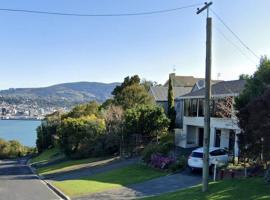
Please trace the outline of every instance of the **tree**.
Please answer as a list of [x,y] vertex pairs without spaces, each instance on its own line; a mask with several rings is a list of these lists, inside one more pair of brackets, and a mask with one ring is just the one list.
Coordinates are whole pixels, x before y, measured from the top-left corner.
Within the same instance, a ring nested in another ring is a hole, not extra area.
[[161,85],[154,81],[150,81],[150,80],[143,79],[141,82],[141,85],[145,87],[146,91],[148,91],[149,92],[151,87],[156,86],[161,86]]
[[122,90],[128,86],[135,85],[139,85],[140,83],[140,79],[138,75],[133,75],[135,76],[129,77],[129,76],[125,78],[123,83],[119,86],[116,86],[112,93],[115,96],[119,95],[122,91]]
[[54,113],[47,115],[43,120],[40,126],[38,126],[36,130],[37,134],[37,136],[36,145],[39,153],[40,153],[44,150],[54,145],[54,137],[57,136],[57,131],[61,121],[62,114],[59,112],[54,112]]
[[91,114],[98,115],[99,115],[99,107],[100,105],[95,101],[90,101],[89,103],[85,104],[81,104],[76,106],[68,113],[61,118],[66,118],[70,117],[73,118],[78,118],[84,116],[93,115]]
[[146,90],[140,83],[140,78],[136,75],[130,78],[126,77],[124,81],[121,85],[116,87],[112,93],[114,96],[114,101],[115,105],[121,106],[125,109],[127,109],[137,106],[135,105],[146,104],[151,104],[153,101],[151,97]]
[[174,105],[174,96],[173,85],[172,80],[170,77],[169,79],[168,96],[168,116],[170,120],[170,128],[168,129],[172,130],[175,126],[175,121],[176,113]]
[[250,101],[263,94],[265,90],[269,87],[270,83],[270,60],[266,57],[262,57],[258,68],[256,72],[251,76],[242,76],[246,81],[245,89],[244,90],[235,100],[235,106],[236,110],[239,110],[248,104]]
[[269,144],[269,133],[266,131],[269,130],[269,100],[270,96],[269,92],[270,80],[270,60],[266,57],[261,57],[260,64],[256,72],[251,76],[247,77],[243,77],[246,81],[245,89],[235,100],[235,107],[237,111],[237,116],[239,120],[238,124],[242,131],[239,137],[239,143],[242,154],[250,158],[253,158],[260,155],[262,148],[269,152],[269,149],[267,150],[266,144]]
[[93,154],[93,150],[95,149],[95,143],[99,137],[105,133],[105,123],[103,119],[98,119],[96,116],[92,115],[91,116],[76,118],[71,118],[69,117],[63,120],[60,127],[60,132],[59,130],[60,136],[61,146],[64,151],[66,155],[77,158],[82,157],[86,157]]
[[150,105],[140,105],[130,109],[128,109],[125,114],[125,119],[124,124],[125,128],[125,132],[131,134],[140,134],[143,136],[155,137],[159,134],[166,132],[168,128],[169,124],[169,120],[165,114],[163,110],[163,109],[158,106]]
[[256,159],[260,158],[264,160],[270,160],[270,136],[269,132],[270,128],[270,88],[265,91],[265,93],[248,103],[245,107],[241,109],[237,115],[239,121],[239,125],[242,130],[239,136],[239,143],[241,151],[245,154],[245,156],[252,159]]

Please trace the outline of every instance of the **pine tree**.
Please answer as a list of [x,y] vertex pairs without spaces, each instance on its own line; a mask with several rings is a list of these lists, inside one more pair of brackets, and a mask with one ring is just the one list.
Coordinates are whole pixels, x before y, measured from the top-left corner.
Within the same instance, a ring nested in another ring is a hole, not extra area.
[[170,120],[171,120],[169,129],[172,130],[174,127],[175,129],[175,120],[176,114],[174,104],[174,94],[172,80],[170,77],[169,79],[168,96],[168,116]]

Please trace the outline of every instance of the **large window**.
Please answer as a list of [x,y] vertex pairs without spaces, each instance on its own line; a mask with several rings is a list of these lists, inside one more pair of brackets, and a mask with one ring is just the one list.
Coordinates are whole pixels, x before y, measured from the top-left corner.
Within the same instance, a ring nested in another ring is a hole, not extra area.
[[203,115],[204,117],[204,100],[203,99],[199,99],[198,107],[199,106],[198,112],[198,116],[202,117]]
[[185,110],[184,114],[185,116],[189,116],[196,117],[197,115],[198,100],[196,99],[185,99],[184,102],[184,108],[185,106],[184,110]]

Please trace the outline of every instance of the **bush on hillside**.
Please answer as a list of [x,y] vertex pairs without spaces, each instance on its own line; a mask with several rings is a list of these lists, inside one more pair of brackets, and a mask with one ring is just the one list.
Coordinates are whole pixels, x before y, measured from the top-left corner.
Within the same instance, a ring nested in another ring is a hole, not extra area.
[[15,158],[27,155],[27,154],[34,153],[35,149],[33,148],[22,146],[24,145],[20,144],[21,143],[15,140],[5,141],[7,140],[0,139],[0,159],[11,158]]

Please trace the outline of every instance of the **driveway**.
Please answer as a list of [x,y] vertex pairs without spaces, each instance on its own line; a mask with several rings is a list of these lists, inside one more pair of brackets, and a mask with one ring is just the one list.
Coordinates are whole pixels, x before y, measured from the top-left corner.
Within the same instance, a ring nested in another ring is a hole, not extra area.
[[112,162],[97,161],[92,163],[88,166],[83,168],[61,173],[57,173],[53,174],[45,175],[42,177],[48,181],[61,181],[66,180],[77,179],[93,175],[100,173],[106,172],[111,170],[116,169],[130,165],[134,164],[139,163],[139,159],[138,158],[134,158],[134,159],[121,160],[117,160]]
[[0,160],[0,199],[3,200],[56,200],[61,199],[57,195],[50,190],[43,182],[38,179],[36,175],[34,175],[26,164],[26,159],[20,159],[16,160]]
[[178,174],[175,174],[150,180],[142,183],[132,185],[127,187],[123,187],[118,189],[104,191],[99,193],[96,193],[86,196],[74,198],[74,199],[79,200],[124,200],[133,199],[151,196],[158,195],[163,193],[172,192],[180,189],[184,189],[201,183],[201,176],[195,176],[189,175],[182,173]]

